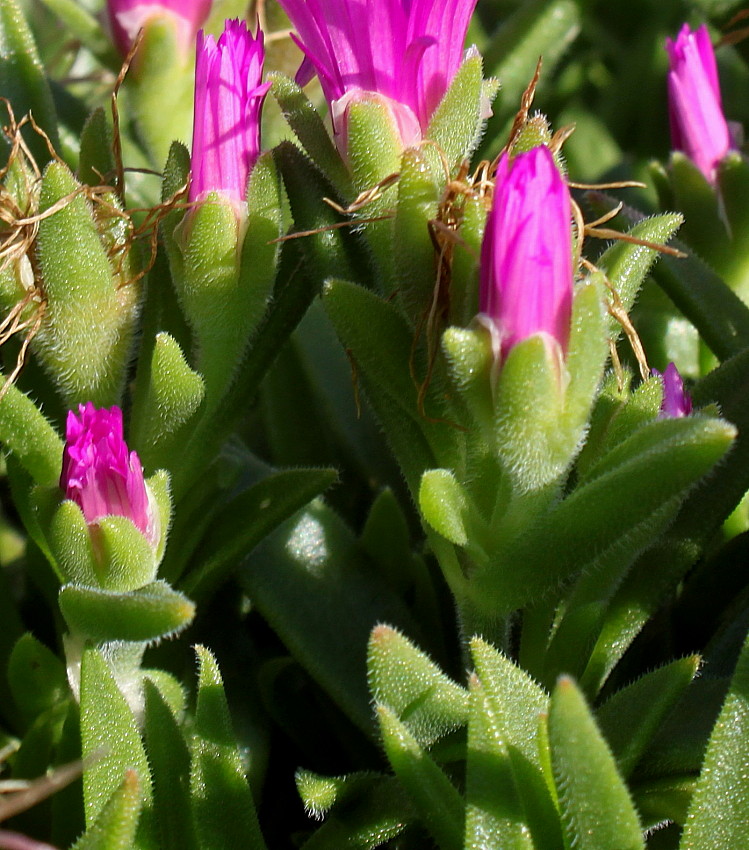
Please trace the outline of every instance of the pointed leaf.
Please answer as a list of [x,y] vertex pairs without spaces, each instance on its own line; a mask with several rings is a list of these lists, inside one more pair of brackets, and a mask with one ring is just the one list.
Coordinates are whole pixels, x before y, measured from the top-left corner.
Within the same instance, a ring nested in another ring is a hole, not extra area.
[[691,803],[679,850],[706,850],[717,847],[739,847],[745,842],[749,827],[749,639],[746,639],[726,699],[711,736],[698,782]]
[[422,652],[396,630],[381,624],[373,630],[369,641],[368,664],[370,690],[375,701],[391,710],[408,729],[420,745],[427,747],[453,729],[465,724],[468,716],[468,695],[465,690],[451,680]]
[[118,789],[126,771],[132,770],[137,780],[130,780],[128,800],[133,793],[133,781],[140,787],[140,798],[148,804],[151,797],[151,786],[148,762],[133,714],[117,684],[111,670],[99,651],[91,648],[84,650],[81,665],[80,705],[81,709],[81,737],[83,758],[92,757],[92,763],[84,770],[83,783],[87,827],[91,828],[105,809],[108,800]]
[[192,621],[196,606],[186,597],[171,588],[164,581],[156,581],[130,592],[111,592],[100,589],[69,584],[61,588],[59,600],[60,608],[70,628],[96,642],[118,641],[147,642],[170,636],[183,629]]
[[125,772],[121,785],[114,791],[94,822],[74,845],[72,850],[130,850],[136,846],[135,839],[142,803],[142,797],[138,773],[128,768]]
[[403,723],[385,706],[377,706],[377,715],[388,760],[409,796],[417,813],[442,850],[462,850],[464,833],[464,803],[459,793],[439,767],[422,749]]
[[229,847],[265,850],[265,845],[259,827],[252,794],[244,774],[224,693],[222,679],[215,660],[208,650],[199,646],[195,648],[199,661],[198,693],[195,720],[195,737],[192,743],[191,793],[194,822],[201,850],[224,850]]
[[582,695],[570,678],[561,677],[552,695],[549,716],[549,733],[554,774],[559,796],[566,843],[582,850],[645,850],[637,814],[626,786],[618,773],[614,759],[591,714]]

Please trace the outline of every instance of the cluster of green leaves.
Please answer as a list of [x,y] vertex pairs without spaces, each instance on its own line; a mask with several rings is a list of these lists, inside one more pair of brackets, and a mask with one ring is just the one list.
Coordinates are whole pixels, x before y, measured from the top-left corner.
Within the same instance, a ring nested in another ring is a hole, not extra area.
[[[749,830],[749,586],[743,573],[749,522],[739,503],[748,489],[749,318],[746,299],[747,160],[737,151],[722,164],[718,196],[683,156],[651,170],[659,195],[642,193],[607,224],[629,235],[598,254],[578,282],[565,381],[537,338],[518,345],[497,375],[489,339],[476,325],[478,267],[487,203],[462,163],[499,152],[540,53],[545,63],[537,97],[556,124],[579,123],[563,152],[571,178],[628,177],[645,172],[643,157],[666,154],[662,42],[688,11],[723,24],[739,4],[723,1],[603,6],[571,0],[480,0],[471,33],[483,58],[470,52],[427,131],[428,144],[403,152],[382,104],[366,100],[350,108],[348,161],[338,156],[319,111],[285,73],[274,72],[267,136],[283,140],[259,159],[248,189],[248,218],[241,253],[233,210],[219,201],[186,214],[174,201],[187,178],[190,157],[178,138],[189,112],[190,73],[166,26],[148,25],[137,73],[124,85],[120,141],[127,165],[164,169],[118,182],[110,122],[95,84],[61,84],[73,67],[116,71],[119,62],[88,5],[68,0],[0,0],[0,86],[19,118],[30,108],[61,158],[53,160],[41,135],[24,136],[42,176],[24,153],[11,161],[2,189],[23,214],[42,212],[28,258],[1,268],[0,299],[5,313],[26,298],[30,274],[43,290],[45,308],[24,373],[0,400],[0,440],[7,451],[0,542],[0,715],[12,779],[30,779],[83,756],[82,779],[10,823],[15,830],[74,848],[362,848],[516,848],[523,850],[741,847]],[[64,409],[87,400],[126,408],[129,445],[139,452],[170,538],[154,553],[128,520],[104,519],[94,553],[82,513],[57,490]],[[696,415],[660,421],[661,381],[633,379],[621,327],[605,310],[612,303],[633,314],[654,366],[675,359],[690,378]],[[156,255],[133,237],[144,207],[159,213]],[[741,44],[721,67],[740,88],[749,78]],[[545,118],[526,124],[517,147],[550,139]],[[236,0],[217,0],[209,27],[246,10]],[[610,197],[591,191],[581,201],[596,217],[614,208]],[[680,226],[684,258],[656,255]],[[609,344],[617,344],[626,368],[607,372]],[[75,34],[75,51],[60,51],[51,33]],[[18,316],[32,326],[37,316],[32,298]],[[4,346],[5,369],[12,368],[19,347]],[[265,11],[280,30],[286,23],[273,3]],[[160,106],[167,87],[175,94],[169,115]],[[193,643],[200,668],[193,687]]]

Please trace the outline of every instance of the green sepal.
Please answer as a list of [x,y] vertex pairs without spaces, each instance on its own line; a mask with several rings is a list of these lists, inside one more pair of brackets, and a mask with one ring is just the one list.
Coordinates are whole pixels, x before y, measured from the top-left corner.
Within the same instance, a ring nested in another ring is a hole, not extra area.
[[199,664],[197,702],[194,725],[194,736],[190,746],[192,759],[190,781],[193,817],[200,850],[222,850],[229,847],[265,850],[265,845],[259,827],[251,790],[246,779],[232,726],[221,677],[215,658],[203,646],[196,646]]
[[435,143],[444,156],[450,170],[461,163],[463,159],[470,157],[479,142],[485,120],[485,111],[489,110],[490,102],[485,100],[486,94],[483,78],[483,64],[481,56],[473,49],[458,70],[442,100],[432,116],[425,134],[426,138]]
[[731,249],[728,255],[725,270],[726,280],[745,304],[749,303],[749,255],[746,247],[749,242],[749,214],[745,200],[749,191],[749,161],[746,156],[737,151],[730,151],[720,164],[718,171],[718,184],[731,239]]
[[[403,146],[394,116],[390,108],[378,95],[352,101],[347,108],[347,157],[352,172],[354,187],[358,192],[374,189],[383,179],[400,172]],[[395,287],[389,282],[395,279],[395,259],[393,253],[393,225],[389,215],[396,201],[396,189],[391,187],[384,190],[379,198],[368,203],[357,217],[371,219],[386,215],[383,221],[368,221],[363,227],[365,236],[377,264],[380,275],[384,280],[383,290],[389,293]]]
[[615,761],[581,693],[570,678],[561,676],[552,694],[549,713],[549,734],[554,775],[558,793],[566,845],[586,850],[644,850],[645,846],[637,814],[626,786],[617,770]]
[[110,592],[98,588],[69,584],[61,589],[59,599],[60,609],[70,629],[96,642],[124,641],[133,642],[150,642],[174,635],[188,626],[194,617],[195,607],[189,599],[171,588],[164,581],[156,581],[137,589],[127,592]]
[[564,407],[563,382],[564,365],[561,350],[555,341],[546,335],[536,334],[520,342],[513,347],[502,366],[497,382],[495,394],[495,438],[498,456],[512,478],[515,489],[520,493],[538,490],[556,480],[565,471],[576,444],[570,445],[567,433],[559,426]]
[[605,289],[599,275],[593,275],[591,280],[579,286],[574,294],[569,342],[566,363],[569,381],[565,390],[564,409],[562,421],[568,430],[570,443],[577,445],[581,442],[584,430],[587,426],[593,404],[602,380],[605,364],[609,354],[606,335],[606,318],[602,307]]
[[[51,551],[60,570],[67,581],[85,585],[98,586],[100,579],[99,566],[94,551],[89,528],[81,509],[75,502],[66,499],[62,501],[50,517],[48,529],[44,529]],[[37,493],[37,503],[44,511],[45,505],[40,501],[46,494]]]
[[[152,15],[143,23],[143,35],[133,67],[129,101],[139,134],[149,154],[153,167],[160,168],[168,154],[170,146],[175,139],[185,143],[190,141],[193,107],[194,75],[192,71],[192,51],[184,50],[179,42],[177,19],[172,15]],[[164,92],[169,92],[169,109],[164,108]]]
[[502,723],[478,678],[474,675],[469,678],[470,706],[466,767],[466,823],[465,850],[478,850],[490,846],[496,850],[533,850],[534,846],[516,786],[508,751],[509,742],[503,736]]
[[82,756],[89,760],[83,774],[84,801],[87,827],[92,828],[111,796],[119,787],[126,770],[134,770],[140,783],[140,799],[147,804],[151,798],[151,783],[148,763],[135,718],[106,661],[98,650],[89,647],[83,651],[81,662],[80,695]]
[[749,638],[747,638],[736,666],[727,697],[711,734],[701,771],[691,802],[679,850],[709,850],[716,847],[740,847],[746,840],[746,826],[749,821]]
[[373,630],[369,641],[368,658],[368,676],[370,689],[375,702],[390,709],[405,725],[421,746],[428,747],[451,731],[465,724],[468,717],[468,695],[465,690],[447,677],[428,656],[395,629],[385,625],[379,625]]
[[197,353],[197,369],[205,380],[207,403],[213,409],[227,389],[246,342],[242,327],[243,319],[241,312],[243,299],[239,283],[240,239],[240,222],[233,204],[218,193],[212,192],[186,215],[178,238],[183,248],[182,275],[173,278],[182,309],[194,333]]
[[618,691],[596,710],[596,719],[616,759],[619,771],[624,778],[629,777],[660,726],[696,676],[700,663],[700,656],[689,656],[647,673],[631,684]]
[[[353,178],[354,188],[358,191],[370,190],[385,177],[399,172],[403,145],[393,113],[385,101],[378,96],[374,95],[370,97],[365,96],[351,101],[347,108],[347,155]],[[367,206],[367,218],[372,210],[372,205]]]
[[7,676],[13,698],[20,711],[29,718],[33,718],[70,696],[65,668],[61,661],[43,644],[29,632],[21,636],[14,646],[9,658]]
[[162,332],[156,335],[148,371],[139,376],[143,382],[137,386],[131,421],[131,444],[137,449],[144,468],[153,469],[172,446],[180,428],[199,410],[205,394],[205,383],[201,375],[190,368],[178,343],[171,335]]
[[392,250],[394,258],[394,271],[393,284],[412,324],[417,327],[432,303],[437,282],[437,259],[429,230],[430,222],[436,219],[440,197],[440,188],[424,150],[411,148],[404,151],[400,165],[400,178],[398,182],[398,197],[392,229]]
[[[59,150],[58,124],[49,84],[30,29],[19,4],[16,0],[1,0],[0,5],[0,90],[10,102],[18,122],[26,113],[31,112],[36,122],[47,134],[54,148]],[[50,154],[44,139],[33,132],[27,132],[24,138],[40,168],[50,160]]]
[[80,148],[77,177],[80,182],[92,186],[99,186],[114,179],[115,165],[112,149],[112,133],[103,107],[98,107],[89,116],[82,130]]
[[[49,487],[56,486],[59,480],[63,450],[63,443],[55,430],[31,399],[12,384],[5,388],[5,394],[0,403],[0,442],[10,452],[29,474],[36,484]],[[5,381],[4,376],[0,375],[0,381]]]
[[144,731],[153,784],[154,808],[158,813],[159,847],[163,850],[196,850],[197,844],[189,813],[190,807],[190,798],[187,778],[190,772],[190,756],[187,744],[172,709],[153,682],[145,678],[143,683],[145,700]]
[[681,236],[699,255],[718,271],[723,269],[729,250],[729,235],[721,216],[720,201],[714,187],[690,158],[678,150],[671,153],[669,165],[669,173],[675,204],[684,217],[684,223]]
[[134,283],[118,286],[91,207],[79,191],[80,185],[66,167],[53,161],[44,172],[38,209],[42,214],[58,202],[65,202],[61,209],[39,222],[38,257],[47,305],[44,319],[33,345],[45,367],[61,390],[68,406],[89,401],[99,407],[118,402],[123,387],[140,287]]
[[297,791],[304,805],[306,814],[319,819],[325,816],[345,792],[346,786],[351,784],[353,778],[349,776],[324,776],[302,768],[296,771],[294,778]]
[[[604,272],[618,294],[623,309],[627,314],[632,309],[640,288],[658,255],[657,249],[621,240],[616,242],[603,253],[596,263],[597,268]],[[683,216],[677,213],[669,213],[639,220],[626,231],[627,236],[657,244],[665,244],[672,238],[683,222]],[[622,327],[612,315],[608,317],[609,335],[616,340],[622,332]]]
[[492,372],[495,362],[491,338],[485,327],[478,325],[469,329],[454,327],[447,328],[442,337],[442,348],[447,360],[450,374],[469,411],[487,436],[491,434],[494,411],[494,402],[492,394]]
[[111,796],[98,814],[95,820],[73,846],[72,850],[133,850],[142,846],[137,843],[136,836],[143,801],[138,771],[126,767],[121,785],[113,791]]
[[290,78],[278,72],[269,72],[266,77],[272,83],[271,92],[278,103],[287,122],[311,159],[334,185],[342,197],[350,197],[353,193],[350,176],[327,131],[320,115],[299,86]]
[[485,200],[476,194],[470,194],[463,199],[462,218],[459,231],[460,241],[454,246],[451,273],[449,307],[449,321],[452,325],[467,327],[479,311],[479,261],[487,214]]
[[596,467],[596,477],[577,489],[534,525],[533,530],[502,549],[502,563],[475,575],[471,582],[471,598],[476,606],[492,612],[495,617],[521,606],[579,572],[618,568],[633,561],[648,536],[631,547],[627,544],[634,532],[647,528],[655,513],[673,498],[683,498],[689,490],[728,450],[736,434],[735,428],[726,422],[701,415],[678,419],[660,420],[643,427],[603,459]]
[[376,711],[386,755],[395,773],[409,797],[420,819],[442,850],[462,850],[465,827],[465,812],[463,799],[442,770],[420,746],[416,739],[392,711],[385,706],[377,705]]
[[245,340],[250,339],[265,314],[273,291],[280,251],[277,240],[281,237],[283,224],[281,184],[272,153],[267,152],[260,155],[253,168],[248,183],[246,199],[248,211],[240,262],[239,289],[241,301],[236,308],[242,312],[242,326]]
[[102,517],[91,527],[98,564],[99,583],[102,589],[115,592],[126,593],[142,587],[155,579],[157,567],[153,547],[145,536],[128,517],[111,515]]
[[160,469],[147,479],[146,483],[153,501],[152,507],[155,507],[159,529],[159,538],[154,551],[155,562],[157,566],[161,563],[165,551],[168,538],[168,532],[172,517],[172,502],[169,473],[165,469]]

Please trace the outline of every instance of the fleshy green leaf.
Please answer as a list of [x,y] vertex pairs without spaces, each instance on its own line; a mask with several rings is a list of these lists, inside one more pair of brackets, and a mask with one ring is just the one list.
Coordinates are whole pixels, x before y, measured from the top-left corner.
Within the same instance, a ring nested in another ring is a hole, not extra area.
[[164,581],[156,581],[130,592],[111,592],[100,589],[70,584],[61,589],[59,599],[60,608],[66,621],[71,629],[97,642],[117,641],[146,642],[170,636],[183,629],[192,621],[196,606],[186,597],[171,588]]
[[716,847],[739,847],[745,842],[749,825],[749,639],[747,639],[737,664],[728,694],[711,736],[698,782],[691,803],[679,850],[710,850]]
[[691,656],[671,663],[646,674],[630,685],[618,691],[596,711],[597,721],[616,759],[619,770],[624,778],[629,776],[660,725],[682,695],[696,674],[700,661],[699,656]]
[[549,714],[549,731],[553,769],[558,792],[566,843],[582,850],[645,850],[637,814],[626,786],[618,772],[614,759],[589,710],[582,695],[570,678],[561,677],[552,695]]
[[452,681],[422,652],[396,630],[381,624],[373,630],[369,641],[368,664],[370,690],[375,702],[388,708],[402,721],[421,746],[429,746],[448,732],[464,724],[468,716],[468,695],[464,689]]
[[442,850],[462,850],[463,846],[465,812],[463,799],[447,777],[427,753],[422,750],[417,741],[391,710],[383,706],[377,706],[376,710],[385,749],[389,762],[410,798],[419,817]]
[[449,167],[453,167],[469,156],[478,144],[485,116],[483,113],[489,109],[489,103],[485,101],[485,94],[483,78],[483,63],[480,55],[474,51],[469,54],[457,72],[441,102],[432,116],[425,136],[434,142],[443,154]]
[[419,507],[425,520],[437,531],[452,543],[463,546],[468,542],[464,517],[468,510],[468,504],[465,492],[450,470],[428,470],[424,473],[419,490]]
[[93,823],[73,846],[73,850],[130,850],[139,846],[135,840],[142,804],[141,786],[138,771],[126,768],[121,785],[115,789]]
[[474,675],[469,681],[471,698],[466,769],[466,827],[465,850],[479,850],[488,846],[501,850],[531,850],[534,846],[525,818],[516,786],[501,719],[496,715],[482,685]]
[[53,653],[30,633],[26,633],[16,643],[10,656],[7,675],[13,698],[23,713],[32,718],[56,704],[69,695],[66,672],[63,664]]
[[191,745],[192,761],[190,785],[195,828],[201,850],[225,850],[230,847],[265,850],[265,844],[260,832],[251,791],[245,777],[232,726],[221,677],[216,661],[207,649],[199,646],[195,648],[199,661],[198,691],[194,730],[195,734]]
[[158,813],[159,847],[163,850],[194,850],[197,846],[191,821],[187,814],[190,809],[189,777],[190,773],[190,753],[174,714],[154,683],[146,679],[144,683],[145,703],[145,737],[153,781],[154,807]]
[[133,787],[140,787],[140,799],[147,804],[151,798],[151,784],[148,763],[135,718],[108,665],[98,650],[91,648],[84,650],[81,665],[80,695],[82,755],[91,759],[91,764],[84,770],[83,783],[87,827],[91,828],[106,809],[107,801],[119,788],[126,771],[132,770],[136,779],[130,779],[130,794],[134,795]]

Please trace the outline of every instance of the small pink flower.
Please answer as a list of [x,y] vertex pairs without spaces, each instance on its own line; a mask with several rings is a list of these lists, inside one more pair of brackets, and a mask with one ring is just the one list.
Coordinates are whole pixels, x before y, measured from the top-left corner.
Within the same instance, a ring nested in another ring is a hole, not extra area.
[[561,175],[548,148],[541,145],[511,159],[505,153],[498,164],[493,204],[487,220],[481,256],[480,312],[493,323],[498,335],[502,358],[516,344],[534,334],[544,333],[557,342],[562,352],[566,352],[569,336],[573,289],[572,222],[569,188]]
[[177,27],[177,37],[186,54],[191,48],[198,30],[206,20],[210,12],[212,0],[150,0],[108,0],[107,9],[113,36],[116,45],[122,56],[127,54],[139,30],[152,18],[167,17],[172,18]]
[[128,517],[153,545],[157,544],[160,532],[157,514],[151,501],[137,452],[129,452],[123,437],[122,411],[117,405],[109,409],[97,409],[91,402],[79,406],[79,414],[69,410],[66,425],[66,443],[64,448],[60,486],[66,498],[75,502],[81,509],[87,523],[93,524],[103,517],[112,515]]
[[279,0],[299,35],[296,40],[306,56],[296,80],[301,86],[317,73],[330,108],[336,142],[343,153],[346,149],[347,111],[352,99],[377,99],[389,106],[405,147],[419,142],[461,63],[467,30],[477,0]]
[[704,25],[692,33],[688,25],[684,24],[676,40],[667,39],[666,44],[670,65],[668,77],[669,110],[672,144],[673,148],[686,154],[695,164],[710,182],[715,183],[717,165],[732,147],[730,132],[723,111],[715,56],[707,29]]
[[685,390],[683,380],[675,364],[670,362],[663,373],[653,369],[651,373],[658,376],[662,379],[663,387],[663,397],[658,418],[679,418],[687,416],[692,413],[692,402],[689,393]]
[[245,201],[248,177],[260,153],[260,118],[262,106],[270,84],[262,84],[264,56],[263,34],[260,28],[254,38],[246,24],[237,20],[226,20],[223,34],[216,40],[200,31],[197,36],[195,98],[189,201],[198,201],[211,192],[221,193],[237,205]]

